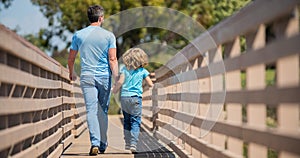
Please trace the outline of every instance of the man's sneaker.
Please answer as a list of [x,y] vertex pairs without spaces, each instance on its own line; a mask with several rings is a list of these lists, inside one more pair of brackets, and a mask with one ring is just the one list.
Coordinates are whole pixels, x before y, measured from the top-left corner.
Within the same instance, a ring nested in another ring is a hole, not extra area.
[[105,150],[100,150],[99,154],[100,152],[100,154],[104,154]]
[[136,146],[130,146],[130,150],[133,154],[137,153]]
[[130,150],[130,145],[126,144],[125,146],[125,150]]
[[90,156],[96,156],[98,154],[98,150],[99,150],[97,146],[92,146],[89,153]]
[[103,143],[102,142],[100,146],[102,147],[99,147],[99,150],[100,154],[104,154],[105,151],[108,145],[108,143],[105,144]]

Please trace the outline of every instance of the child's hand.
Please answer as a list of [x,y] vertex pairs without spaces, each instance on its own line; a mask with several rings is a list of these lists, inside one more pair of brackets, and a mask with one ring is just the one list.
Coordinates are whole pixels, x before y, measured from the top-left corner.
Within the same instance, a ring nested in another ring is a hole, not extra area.
[[111,89],[111,90],[115,95],[118,91],[114,85]]

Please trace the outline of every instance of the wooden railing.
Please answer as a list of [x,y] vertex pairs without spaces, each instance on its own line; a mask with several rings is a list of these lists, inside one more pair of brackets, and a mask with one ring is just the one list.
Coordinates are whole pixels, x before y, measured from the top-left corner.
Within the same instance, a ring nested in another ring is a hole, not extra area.
[[181,157],[247,157],[251,158],[278,157],[286,158],[293,157],[300,157],[300,125],[299,108],[300,98],[299,75],[299,64],[300,42],[298,7],[300,0],[256,0],[232,16],[226,19],[198,37],[194,41],[179,52],[159,70],[155,71],[156,81],[154,88],[143,92],[143,125],[155,131],[155,136],[166,143]]
[[86,128],[85,113],[82,109],[84,104],[78,81],[70,82],[68,78],[68,70],[62,66],[56,61],[34,46],[2,25],[0,27],[0,95],[0,157],[55,157],[59,157],[63,150]]

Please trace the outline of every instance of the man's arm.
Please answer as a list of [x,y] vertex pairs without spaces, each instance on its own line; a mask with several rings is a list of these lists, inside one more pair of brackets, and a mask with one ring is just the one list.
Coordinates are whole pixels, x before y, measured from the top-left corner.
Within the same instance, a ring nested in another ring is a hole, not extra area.
[[72,80],[76,80],[76,77],[74,71],[74,64],[76,56],[78,52],[79,51],[77,51],[70,49],[70,51],[68,59],[69,76],[69,79]]
[[110,69],[111,69],[114,81],[117,82],[118,78],[118,62],[116,54],[116,48],[110,48],[109,51],[109,59]]

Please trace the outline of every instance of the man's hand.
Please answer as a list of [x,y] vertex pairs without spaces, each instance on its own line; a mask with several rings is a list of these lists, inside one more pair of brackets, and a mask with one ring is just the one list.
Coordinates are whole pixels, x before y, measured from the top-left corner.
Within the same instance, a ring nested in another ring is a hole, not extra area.
[[76,76],[74,73],[74,63],[76,56],[78,52],[74,50],[71,49],[69,54],[68,61],[69,75],[69,79],[72,81],[76,80],[77,77]]
[[70,73],[69,76],[69,78],[71,81],[75,81],[77,78],[77,76],[72,73]]

